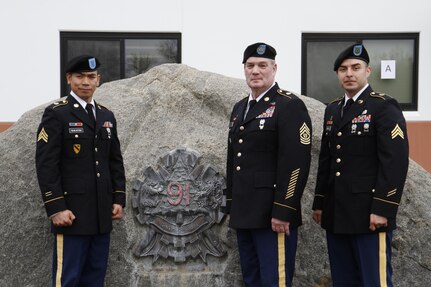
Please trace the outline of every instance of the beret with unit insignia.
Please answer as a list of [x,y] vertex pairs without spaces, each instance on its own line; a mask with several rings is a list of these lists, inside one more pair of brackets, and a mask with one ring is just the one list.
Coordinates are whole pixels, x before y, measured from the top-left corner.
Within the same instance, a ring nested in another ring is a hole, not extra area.
[[334,71],[337,71],[339,67],[340,67],[343,61],[347,59],[358,59],[364,61],[368,64],[369,62],[369,57],[367,51],[363,45],[361,44],[355,44],[350,46],[340,53],[334,63]]
[[91,71],[95,71],[101,65],[99,61],[96,57],[87,55],[81,55],[70,60],[67,64],[65,68],[65,72],[68,73],[78,72]]
[[244,64],[250,56],[251,57],[259,57],[266,58],[274,60],[277,54],[275,49],[271,46],[265,43],[260,42],[247,46],[244,52],[243,59],[242,63]]

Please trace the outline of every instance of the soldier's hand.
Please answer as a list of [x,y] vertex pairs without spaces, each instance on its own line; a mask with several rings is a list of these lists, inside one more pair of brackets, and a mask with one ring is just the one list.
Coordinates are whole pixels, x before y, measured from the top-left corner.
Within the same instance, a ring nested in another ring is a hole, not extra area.
[[54,226],[58,227],[62,227],[71,226],[73,222],[75,219],[75,215],[69,210],[63,210],[65,211],[61,211],[55,214],[51,217],[51,220]]
[[112,213],[112,218],[113,220],[120,219],[123,217],[123,209],[121,205],[117,204],[113,204]]
[[280,220],[275,218],[272,218],[271,221],[272,230],[275,232],[280,233],[284,233],[288,235],[290,234],[289,229],[289,222]]
[[312,217],[315,222],[320,225],[321,223],[322,210],[318,209],[317,209],[313,211]]
[[369,227],[371,231],[375,231],[378,228],[383,227],[387,227],[387,222],[388,222],[386,217],[381,216],[374,214],[370,214],[370,225]]

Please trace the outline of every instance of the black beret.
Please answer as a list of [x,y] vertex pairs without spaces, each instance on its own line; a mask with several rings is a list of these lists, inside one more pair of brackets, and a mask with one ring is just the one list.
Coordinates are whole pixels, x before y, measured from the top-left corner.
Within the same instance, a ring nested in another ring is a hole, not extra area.
[[100,63],[96,57],[87,55],[81,55],[70,60],[67,64],[65,69],[66,73],[78,72],[89,71],[95,71],[100,65]]
[[249,57],[260,57],[272,59],[274,60],[276,55],[276,51],[273,47],[269,45],[264,43],[259,42],[254,44],[250,45],[245,49],[243,59],[243,64],[246,62]]
[[349,59],[357,59],[365,61],[368,65],[369,61],[369,57],[367,52],[365,48],[362,44],[355,44],[351,46],[350,46],[342,52],[340,54],[337,58],[334,63],[334,71],[337,71],[340,66],[344,60]]

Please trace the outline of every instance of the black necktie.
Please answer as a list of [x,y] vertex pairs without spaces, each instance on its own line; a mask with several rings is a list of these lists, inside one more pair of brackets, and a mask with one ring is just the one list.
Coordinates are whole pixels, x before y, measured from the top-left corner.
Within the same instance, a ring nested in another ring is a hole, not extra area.
[[354,102],[354,101],[351,97],[345,104],[342,111],[342,117],[346,114]]
[[93,111],[93,105],[88,103],[85,108],[87,112],[93,127],[94,127],[96,122],[95,119]]
[[253,99],[254,100],[249,101],[248,106],[248,110],[247,109],[247,105],[246,108],[246,112],[244,116],[244,120],[245,119],[247,114],[249,113],[247,112],[250,112],[253,107],[257,102],[257,101]]

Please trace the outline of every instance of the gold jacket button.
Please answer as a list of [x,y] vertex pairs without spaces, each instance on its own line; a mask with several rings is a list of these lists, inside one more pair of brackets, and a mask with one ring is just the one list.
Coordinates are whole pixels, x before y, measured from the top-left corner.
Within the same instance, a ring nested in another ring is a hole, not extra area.
[[98,148],[96,146],[95,148],[95,152],[98,152]]
[[99,165],[99,162],[97,161],[94,163],[97,165]]
[[243,139],[239,139],[238,143],[239,142],[241,145],[243,143]]
[[359,132],[356,134],[361,135],[361,131],[357,131]]
[[238,171],[240,171],[241,167],[240,169],[240,166],[237,166],[236,169]]
[[336,160],[336,163],[340,163],[341,161],[340,157],[339,159],[338,157]]
[[338,177],[342,174],[340,172],[336,172],[335,176],[336,175]]
[[100,177],[101,176],[100,173],[97,173],[97,177]]
[[336,149],[338,150],[341,149],[341,145],[336,145]]
[[243,156],[242,155],[241,152],[238,152],[237,155],[239,157]]
[[372,193],[375,193],[375,189],[372,189]]
[[341,137],[339,136],[342,136],[342,132],[338,132],[337,135],[337,136]]
[[240,126],[240,130],[243,131],[245,129],[244,126]]

